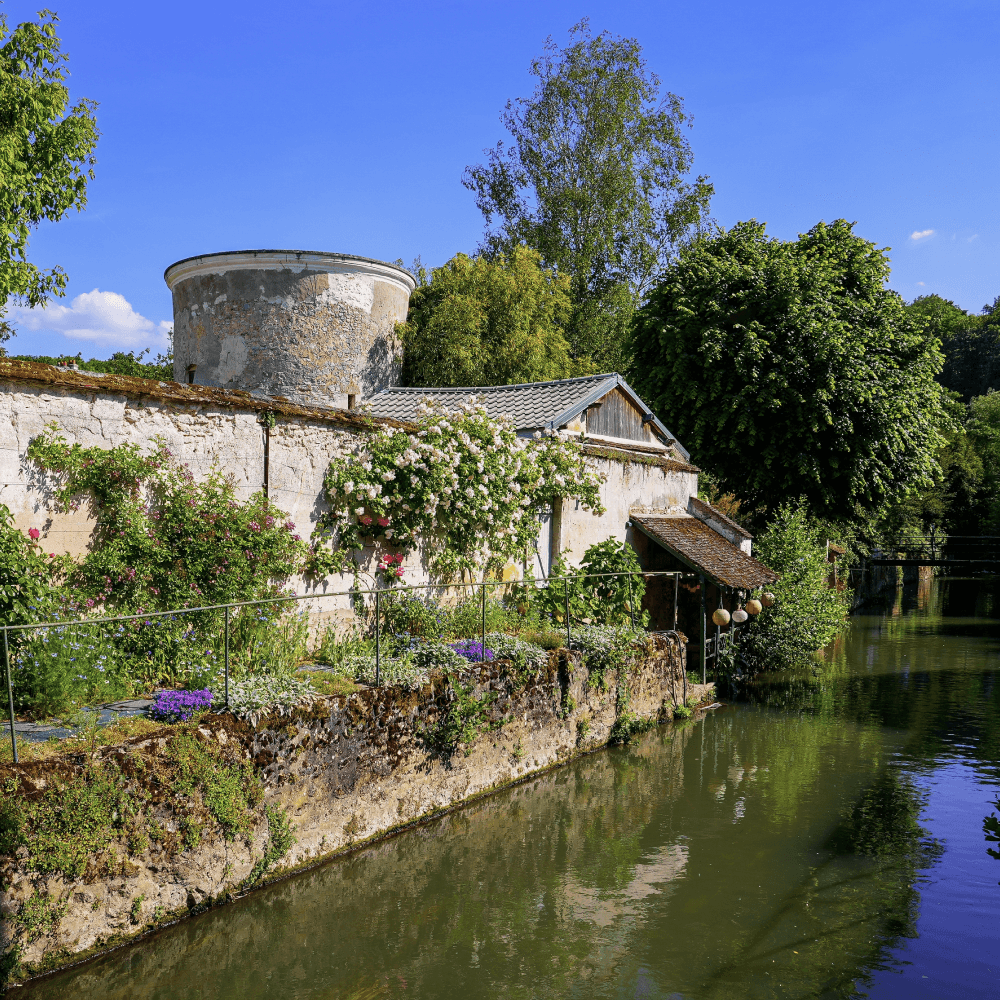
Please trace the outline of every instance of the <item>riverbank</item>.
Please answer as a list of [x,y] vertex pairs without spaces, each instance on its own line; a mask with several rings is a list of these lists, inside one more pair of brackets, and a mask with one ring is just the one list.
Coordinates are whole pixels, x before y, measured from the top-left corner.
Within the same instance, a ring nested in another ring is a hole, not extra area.
[[422,688],[363,688],[349,695],[319,697],[285,715],[271,714],[253,726],[228,714],[206,715],[190,725],[168,726],[115,746],[1,767],[3,944],[7,979],[17,981],[72,964],[417,822],[422,821],[613,742],[620,742],[672,715],[685,696],[702,701],[712,686],[685,686],[685,643],[662,636],[633,661],[619,668],[590,669],[578,653],[557,649],[535,673],[505,661],[474,666],[460,676],[436,674]]

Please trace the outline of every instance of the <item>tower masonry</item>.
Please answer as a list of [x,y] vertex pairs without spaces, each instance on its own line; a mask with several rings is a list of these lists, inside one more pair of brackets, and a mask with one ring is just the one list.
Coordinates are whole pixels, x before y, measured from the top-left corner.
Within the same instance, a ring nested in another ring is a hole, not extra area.
[[396,265],[346,254],[287,250],[246,250],[210,254],[184,259],[167,268],[164,276],[174,300],[174,376],[177,381],[246,391],[256,395],[280,396],[295,402],[343,407],[399,382],[402,350],[394,328],[406,319],[410,293],[416,285],[411,273]]

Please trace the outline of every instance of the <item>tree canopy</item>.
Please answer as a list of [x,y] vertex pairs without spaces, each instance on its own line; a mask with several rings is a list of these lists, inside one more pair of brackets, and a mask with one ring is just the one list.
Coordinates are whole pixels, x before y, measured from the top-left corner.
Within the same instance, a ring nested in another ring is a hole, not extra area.
[[42,10],[38,22],[24,22],[8,33],[6,16],[0,15],[0,138],[0,342],[10,337],[11,327],[2,320],[9,297],[33,307],[44,304],[51,295],[62,295],[68,279],[60,266],[44,272],[27,260],[28,232],[43,220],[58,221],[73,207],[81,210],[86,204],[87,181],[93,178],[94,151],[99,134],[94,116],[95,102],[84,99],[67,110],[70,96],[63,81],[66,58],[55,32],[56,15]]
[[906,307],[908,312],[928,333],[940,338],[945,358],[944,368],[938,380],[947,388],[957,393],[966,403],[993,390],[1000,390],[1000,296],[992,304],[984,306],[981,315],[970,314],[950,301],[936,295],[920,296]]
[[487,163],[467,167],[462,182],[473,192],[488,226],[483,248],[506,253],[520,243],[539,251],[545,264],[570,277],[574,309],[567,332],[573,357],[591,355],[600,367],[619,367],[634,305],[643,298],[680,241],[703,224],[714,188],[704,176],[688,180],[694,158],[683,128],[691,124],[681,98],[669,92],[661,96],[659,78],[647,68],[637,39],[592,35],[586,18],[570,30],[570,44],[562,50],[549,37],[543,55],[531,63],[530,72],[538,79],[533,96],[508,102],[500,119],[514,142],[488,150]]
[[934,454],[943,441],[939,428],[947,422],[936,377],[943,363],[937,341],[914,323],[897,293],[885,288],[890,266],[885,251],[854,234],[852,222],[821,223],[792,242],[767,237],[764,225],[752,220],[713,235],[700,237],[682,250],[638,316],[633,335],[632,383],[692,452],[693,460],[713,474],[722,486],[759,509],[804,497],[814,515],[830,518],[873,519],[914,490],[930,486],[940,473]]
[[581,364],[572,361],[563,331],[571,311],[569,279],[542,265],[539,253],[517,245],[510,254],[489,259],[458,254],[443,266],[432,271],[430,281],[418,286],[411,297],[408,320],[400,329],[404,347],[403,384],[411,386],[477,386],[551,380],[581,373]]

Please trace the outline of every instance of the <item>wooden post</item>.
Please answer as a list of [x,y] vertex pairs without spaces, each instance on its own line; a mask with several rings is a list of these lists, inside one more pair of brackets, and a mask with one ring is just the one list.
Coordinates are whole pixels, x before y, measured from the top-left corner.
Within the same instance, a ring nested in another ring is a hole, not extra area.
[[702,684],[707,683],[707,621],[706,590],[705,578],[704,574],[699,574],[700,583],[701,605],[701,662]]

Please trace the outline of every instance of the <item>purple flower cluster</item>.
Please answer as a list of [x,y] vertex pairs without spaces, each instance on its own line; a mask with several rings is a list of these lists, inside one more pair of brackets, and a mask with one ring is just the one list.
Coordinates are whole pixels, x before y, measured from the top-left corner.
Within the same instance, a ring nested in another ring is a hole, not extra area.
[[167,690],[158,692],[148,711],[149,717],[158,721],[171,722],[185,722],[196,712],[208,709],[212,701],[212,694],[209,689],[194,691]]
[[480,640],[469,640],[461,640],[455,643],[451,644],[451,648],[461,656],[474,663],[492,661],[494,658],[494,651],[484,647]]

